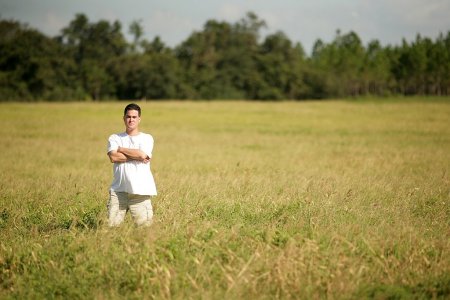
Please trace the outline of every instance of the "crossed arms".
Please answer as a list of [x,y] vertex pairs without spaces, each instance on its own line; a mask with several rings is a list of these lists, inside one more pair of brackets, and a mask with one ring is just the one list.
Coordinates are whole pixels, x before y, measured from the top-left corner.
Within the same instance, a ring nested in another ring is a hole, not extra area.
[[139,162],[147,163],[150,161],[150,157],[140,149],[132,149],[128,148],[118,147],[118,149],[117,150],[113,150],[109,152],[108,153],[111,163],[123,163],[132,160],[141,161]]

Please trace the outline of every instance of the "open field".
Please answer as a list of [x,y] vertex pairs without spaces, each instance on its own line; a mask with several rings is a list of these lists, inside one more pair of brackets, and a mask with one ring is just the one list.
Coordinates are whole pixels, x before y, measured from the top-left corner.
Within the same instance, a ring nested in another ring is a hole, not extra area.
[[106,203],[113,169],[105,153],[108,134],[124,130],[121,115],[126,103],[0,104],[2,148],[0,158],[0,298],[35,298],[164,299],[263,299],[318,298],[347,299],[400,297],[409,298],[450,298],[450,100],[415,99],[396,101],[347,101],[267,103],[255,102],[142,102],[141,130],[152,134],[155,139],[152,167],[159,193],[153,202],[155,207],[155,223],[150,229],[134,228],[130,218],[118,230],[105,227]]

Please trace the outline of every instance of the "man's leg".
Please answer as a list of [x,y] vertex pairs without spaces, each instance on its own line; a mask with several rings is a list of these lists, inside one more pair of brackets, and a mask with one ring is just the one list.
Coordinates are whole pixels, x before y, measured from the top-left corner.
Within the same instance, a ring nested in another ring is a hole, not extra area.
[[129,204],[130,212],[134,221],[136,225],[140,226],[141,225],[147,226],[151,225],[153,216],[153,210],[151,202],[150,196],[146,195],[133,195],[129,194]]
[[127,193],[110,191],[110,197],[109,201],[107,205],[108,211],[108,222],[110,227],[118,226],[123,222],[128,208],[128,197]]

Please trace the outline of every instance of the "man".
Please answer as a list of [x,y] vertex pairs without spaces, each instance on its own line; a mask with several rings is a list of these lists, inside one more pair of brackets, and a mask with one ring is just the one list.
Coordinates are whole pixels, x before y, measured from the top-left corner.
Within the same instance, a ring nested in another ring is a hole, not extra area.
[[114,177],[110,189],[110,198],[108,204],[108,216],[109,226],[117,226],[122,223],[128,210],[129,210],[136,225],[150,225],[153,217],[153,210],[151,202],[151,196],[157,195],[154,179],[150,169],[150,163],[154,143],[153,136],[139,131],[139,124],[141,120],[141,108],[136,104],[133,103],[125,106],[123,119],[126,130],[125,132],[111,135],[108,140],[108,155],[112,163],[114,163],[113,170]]

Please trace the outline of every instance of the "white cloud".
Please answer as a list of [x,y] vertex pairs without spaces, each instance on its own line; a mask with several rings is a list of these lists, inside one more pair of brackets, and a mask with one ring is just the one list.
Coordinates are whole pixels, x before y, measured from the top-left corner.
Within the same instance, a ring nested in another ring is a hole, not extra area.
[[201,30],[201,26],[199,22],[195,22],[190,18],[185,17],[172,11],[164,10],[154,10],[148,17],[142,18],[145,35],[150,39],[153,39],[157,35],[167,44],[172,47],[177,45],[187,38],[194,30]]
[[55,35],[60,33],[61,29],[67,26],[69,24],[61,16],[54,12],[47,12],[44,22],[45,22],[45,27],[47,27],[47,31],[46,29],[45,31],[53,32],[52,35]]
[[359,15],[358,11],[352,11],[351,14],[352,17],[356,19],[359,19],[360,15]]
[[229,21],[234,21],[239,19],[242,18],[245,13],[245,8],[242,6],[237,4],[231,3],[226,3],[219,6],[218,14],[219,18]]

